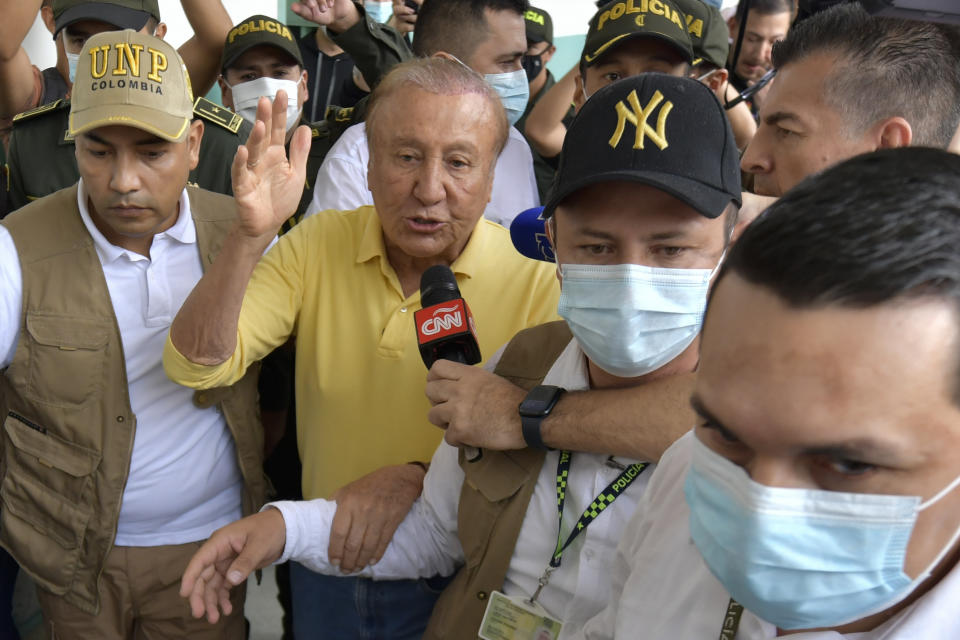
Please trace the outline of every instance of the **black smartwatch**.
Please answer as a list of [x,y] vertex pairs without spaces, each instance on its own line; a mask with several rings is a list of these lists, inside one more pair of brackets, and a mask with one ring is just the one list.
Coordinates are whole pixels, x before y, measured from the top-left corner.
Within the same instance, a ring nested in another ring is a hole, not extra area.
[[519,406],[519,414],[521,418],[523,438],[528,446],[535,449],[548,450],[553,450],[544,444],[541,434],[541,423],[550,413],[565,389],[557,386],[547,385],[540,385],[532,388]]

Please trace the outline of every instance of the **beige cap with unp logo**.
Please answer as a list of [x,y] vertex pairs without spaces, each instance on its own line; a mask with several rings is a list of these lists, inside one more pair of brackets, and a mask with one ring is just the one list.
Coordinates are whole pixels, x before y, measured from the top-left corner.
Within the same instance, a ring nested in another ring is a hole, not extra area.
[[69,135],[74,136],[95,128],[117,125],[136,127],[170,141],[179,142],[187,136],[193,112],[193,97],[189,78],[184,63],[174,48],[160,39],[130,30],[101,32],[88,39],[81,52],[72,93],[69,121]]

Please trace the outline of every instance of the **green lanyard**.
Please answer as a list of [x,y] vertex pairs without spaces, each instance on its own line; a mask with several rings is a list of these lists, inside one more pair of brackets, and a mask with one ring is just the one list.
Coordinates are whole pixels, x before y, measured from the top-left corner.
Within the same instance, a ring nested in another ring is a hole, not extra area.
[[567,483],[572,455],[570,451],[562,450],[559,456],[556,480],[558,511],[558,538],[556,547],[548,566],[538,582],[538,587],[529,600],[531,604],[535,602],[544,586],[548,583],[550,574],[560,567],[563,553],[578,536],[583,531],[630,486],[649,464],[644,462],[630,464],[600,493],[582,513],[565,542],[562,537],[563,508],[565,503]]
[[724,618],[718,640],[733,640],[737,633],[743,611],[743,606],[737,602],[731,597],[727,608],[724,614]]

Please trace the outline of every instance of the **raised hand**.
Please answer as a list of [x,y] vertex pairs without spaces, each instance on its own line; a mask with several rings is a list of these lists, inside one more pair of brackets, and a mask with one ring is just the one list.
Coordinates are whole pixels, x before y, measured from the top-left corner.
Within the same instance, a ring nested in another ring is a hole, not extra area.
[[282,223],[294,213],[299,203],[305,182],[306,162],[310,144],[310,133],[307,127],[298,127],[291,140],[289,162],[285,148],[287,95],[281,89],[272,103],[263,96],[258,103],[256,122],[246,144],[239,147],[231,168],[239,233],[253,238],[274,237]]
[[295,2],[291,4],[291,10],[303,19],[314,23],[332,28],[336,32],[341,32],[359,20],[359,13],[351,0],[306,0],[302,2]]

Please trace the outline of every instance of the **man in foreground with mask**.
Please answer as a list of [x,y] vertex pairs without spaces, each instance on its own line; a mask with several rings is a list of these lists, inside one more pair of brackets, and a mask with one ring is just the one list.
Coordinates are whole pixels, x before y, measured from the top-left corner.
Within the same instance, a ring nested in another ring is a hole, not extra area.
[[[558,257],[562,293],[558,310],[567,322],[551,322],[519,333],[486,367],[533,391],[523,407],[528,448],[509,452],[484,451],[478,461],[470,461],[445,443],[435,451],[422,493],[379,562],[364,569],[362,574],[384,579],[460,572],[438,601],[425,637],[432,638],[503,637],[534,637],[533,629],[548,629],[553,639],[570,637],[616,593],[609,588],[616,543],[648,480],[652,463],[600,453],[547,450],[539,436],[539,420],[565,390],[625,387],[691,372],[696,367],[699,327],[709,284],[729,240],[740,192],[737,151],[721,105],[703,84],[661,74],[646,74],[607,86],[588,102],[572,125],[554,192],[547,206],[550,237]],[[326,542],[336,504],[328,500],[285,502],[220,530],[197,555],[185,574],[182,593],[190,596],[194,614],[218,615],[214,603],[255,568],[290,556],[321,572],[337,575],[339,569],[328,560]],[[656,126],[633,126],[625,115],[637,104],[655,104]],[[498,627],[497,617],[507,612],[520,620],[517,627]],[[523,604],[531,596],[543,610]],[[522,627],[531,635],[512,635]]]
[[938,149],[904,148],[855,157],[802,183],[770,207],[737,241],[716,280],[704,326],[700,363],[692,403],[699,416],[697,427],[665,453],[635,518],[619,544],[613,590],[622,594],[585,628],[585,638],[634,638],[639,628],[651,639],[719,637],[758,640],[804,630],[803,640],[960,638],[958,544],[960,533],[960,416],[957,369],[960,344],[960,256],[960,158]]
[[[413,45],[414,54],[419,57],[438,56],[457,60],[485,77],[500,97],[512,126],[520,118],[526,106],[529,88],[521,62],[527,48],[524,15],[528,7],[526,0],[425,0],[419,10]],[[317,175],[307,216],[326,210],[348,210],[374,203],[367,181],[368,147],[365,125],[361,123],[347,129],[331,149]],[[531,151],[522,134],[511,126],[506,146],[497,161],[491,198],[484,215],[488,219],[507,226],[518,212],[539,204]],[[396,119],[410,118],[410,114],[393,114]]]

